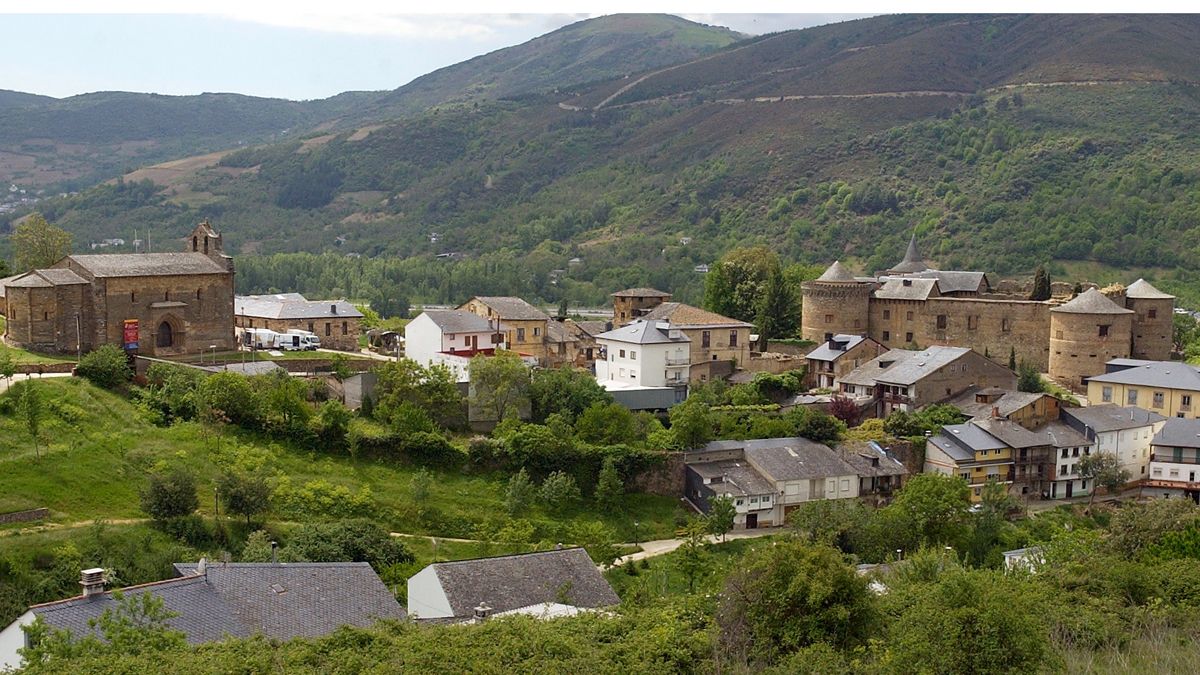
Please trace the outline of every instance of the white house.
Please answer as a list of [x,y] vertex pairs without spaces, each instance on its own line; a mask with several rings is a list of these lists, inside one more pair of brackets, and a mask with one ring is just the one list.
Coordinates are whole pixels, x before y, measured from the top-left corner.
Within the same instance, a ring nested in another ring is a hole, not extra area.
[[405,355],[425,367],[436,365],[445,365],[453,371],[460,382],[468,381],[468,367],[471,358],[479,353],[492,354],[496,348],[504,348],[503,335],[491,321],[470,312],[459,310],[426,310],[416,317],[405,326]]
[[1143,484],[1143,495],[1167,497],[1184,497],[1200,502],[1200,419],[1169,418],[1152,440],[1152,449],[1149,466],[1149,478]]
[[1094,442],[1094,451],[1102,453],[1113,453],[1119,458],[1122,468],[1129,472],[1131,480],[1143,480],[1149,477],[1150,449],[1153,438],[1163,427],[1166,421],[1165,416],[1140,408],[1107,404],[1073,408],[1063,408],[1061,414],[1062,421]]
[[686,385],[688,381],[690,350],[690,339],[679,330],[671,327],[668,322],[639,320],[625,326],[596,335],[596,341],[601,350],[601,358],[596,359],[596,379],[603,386],[614,384],[619,386],[664,387]]

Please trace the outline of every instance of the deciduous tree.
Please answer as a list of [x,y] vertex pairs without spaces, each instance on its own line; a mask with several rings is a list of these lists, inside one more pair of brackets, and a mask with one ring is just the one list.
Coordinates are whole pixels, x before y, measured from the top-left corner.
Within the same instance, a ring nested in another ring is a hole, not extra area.
[[11,236],[12,245],[15,253],[16,268],[21,272],[48,267],[70,253],[71,237],[67,232],[48,223],[41,213],[31,213],[16,229]]
[[471,403],[483,413],[485,419],[499,421],[519,418],[529,405],[530,370],[515,353],[498,349],[494,356],[477,355],[470,360],[470,375]]
[[1122,467],[1119,459],[1115,454],[1098,452],[1086,455],[1079,461],[1078,470],[1081,478],[1093,481],[1088,504],[1090,508],[1093,503],[1098,487],[1104,487],[1108,494],[1115,495],[1131,479],[1128,471]]
[[711,534],[721,536],[724,542],[727,534],[733,529],[737,512],[733,499],[727,496],[721,495],[709,500],[709,511],[706,518],[707,531]]
[[147,484],[141,494],[141,509],[155,520],[165,521],[193,513],[199,506],[194,475],[179,466],[163,472],[151,474]]

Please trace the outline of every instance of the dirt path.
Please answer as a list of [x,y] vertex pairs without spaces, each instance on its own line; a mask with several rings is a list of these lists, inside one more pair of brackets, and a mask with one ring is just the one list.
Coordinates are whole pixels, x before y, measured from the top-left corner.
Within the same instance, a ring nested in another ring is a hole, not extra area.
[[[30,374],[17,374],[13,376],[12,381],[14,383],[30,379],[37,380],[50,377],[70,377],[72,373],[45,373],[40,375]],[[10,382],[4,378],[0,378],[0,393],[4,392],[10,387]]]
[[[681,537],[676,539],[656,540],[649,541],[638,544],[643,550],[620,557],[614,562],[614,566],[627,562],[645,559],[669,553],[679,548],[685,542]],[[785,527],[773,527],[751,530],[741,530],[725,535],[724,540],[728,541],[733,540],[755,538],[778,534],[785,531]],[[718,543],[722,541],[722,537],[715,535],[707,535],[706,540],[711,543]]]

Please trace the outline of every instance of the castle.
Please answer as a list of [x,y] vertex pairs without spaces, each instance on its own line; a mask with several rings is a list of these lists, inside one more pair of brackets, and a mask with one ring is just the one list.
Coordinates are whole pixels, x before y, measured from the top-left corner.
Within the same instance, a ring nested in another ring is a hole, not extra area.
[[1116,357],[1166,361],[1172,350],[1174,296],[1161,292],[1141,278],[1126,288],[1118,285],[1099,290],[1093,287],[1074,297],[1061,291],[1047,300],[1030,300],[1014,292],[994,290],[984,272],[932,270],[920,255],[914,234],[902,261],[893,268],[868,277],[855,276],[836,260],[818,279],[802,284],[802,337],[819,343],[837,334],[865,335],[891,348],[938,345],[968,347],[1001,363],[1014,353],[1017,361],[1033,364],[1059,382],[1077,391],[1085,386],[1083,378],[1104,373],[1106,362]]

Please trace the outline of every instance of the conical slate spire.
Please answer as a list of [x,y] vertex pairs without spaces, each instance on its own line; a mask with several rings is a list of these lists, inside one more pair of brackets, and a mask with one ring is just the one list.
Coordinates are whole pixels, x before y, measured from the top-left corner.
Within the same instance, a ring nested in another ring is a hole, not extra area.
[[851,282],[855,281],[853,275],[838,261],[836,261],[816,280],[826,282]]
[[911,237],[903,260],[896,266],[888,271],[896,273],[915,273],[924,271],[929,269],[918,249],[914,232]]

